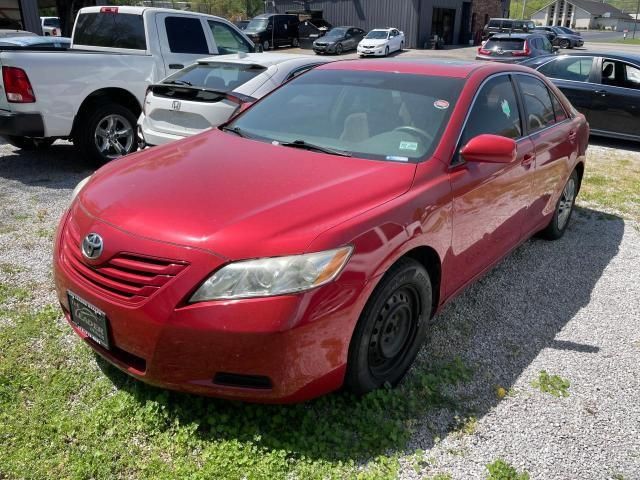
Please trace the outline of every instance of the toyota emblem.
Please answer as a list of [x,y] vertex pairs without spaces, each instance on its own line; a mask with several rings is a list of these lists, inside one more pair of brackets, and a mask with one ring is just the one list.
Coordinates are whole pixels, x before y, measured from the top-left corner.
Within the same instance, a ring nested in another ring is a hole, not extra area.
[[103,248],[103,241],[100,235],[94,233],[90,233],[83,239],[81,248],[83,255],[88,259],[94,260],[98,258],[102,254]]

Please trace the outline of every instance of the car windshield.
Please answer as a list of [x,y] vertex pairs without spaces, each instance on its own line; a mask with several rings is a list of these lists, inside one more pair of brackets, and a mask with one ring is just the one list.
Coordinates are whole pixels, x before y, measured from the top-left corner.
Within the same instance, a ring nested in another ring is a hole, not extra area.
[[336,28],[331,30],[324,36],[328,39],[331,38],[341,38],[345,35],[346,29],[340,28]]
[[418,161],[430,155],[436,146],[462,88],[463,79],[445,77],[370,71],[314,70],[286,84],[253,106],[229,125],[237,133],[256,140],[281,143],[304,142],[327,149],[331,149],[362,158],[403,162]]
[[246,27],[246,30],[256,30],[254,31],[262,30],[266,28],[268,23],[268,19],[264,18],[255,18],[250,21]]
[[230,92],[266,70],[264,66],[254,65],[216,62],[205,64],[194,64],[166,78],[163,83],[173,83],[202,88],[223,92]]
[[558,27],[559,29],[565,33],[569,34],[573,34],[574,33],[571,29],[564,27]]
[[374,30],[367,34],[365,38],[370,39],[384,39],[388,38],[388,31]]
[[508,50],[522,50],[524,46],[524,39],[498,38],[490,38],[485,44],[483,48],[486,50],[493,50],[497,49]]

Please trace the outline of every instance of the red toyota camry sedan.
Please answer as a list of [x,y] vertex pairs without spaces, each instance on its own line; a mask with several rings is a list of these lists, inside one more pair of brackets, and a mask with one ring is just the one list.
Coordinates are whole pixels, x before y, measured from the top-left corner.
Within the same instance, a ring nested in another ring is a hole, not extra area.
[[59,300],[71,327],[100,355],[134,377],[157,386],[207,395],[262,402],[298,402],[344,387],[359,394],[400,381],[412,363],[438,309],[533,234],[559,239],[567,228],[583,174],[589,129],[585,120],[550,81],[527,67],[478,63],[387,60],[328,63],[298,77],[266,97],[221,128],[114,161],[77,186],[71,206],[62,219],[55,241],[55,279]]

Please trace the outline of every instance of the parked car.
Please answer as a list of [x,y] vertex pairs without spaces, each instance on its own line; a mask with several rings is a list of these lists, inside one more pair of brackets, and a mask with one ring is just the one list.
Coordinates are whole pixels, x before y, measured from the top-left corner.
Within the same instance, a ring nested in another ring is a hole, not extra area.
[[54,36],[43,37],[41,36],[20,36],[18,37],[6,37],[0,38],[0,50],[48,50],[52,49],[57,50],[65,50],[70,48],[71,44],[71,39],[66,37]]
[[286,83],[218,129],[132,155],[104,167],[75,187],[71,206],[60,221],[53,257],[57,296],[72,329],[100,355],[131,376],[158,386],[201,394],[263,402],[297,402],[344,387],[358,394],[399,382],[412,363],[432,324],[431,318],[449,300],[536,232],[555,240],[566,231],[583,174],[589,125],[552,83],[530,68],[492,63],[391,60],[383,63],[354,60],[324,64]]
[[384,29],[375,29],[370,31],[360,42],[357,48],[357,52],[360,57],[371,55],[376,56],[386,56],[395,51],[402,51],[404,48],[405,37],[403,32],[393,28],[388,28]]
[[339,55],[345,51],[357,49],[359,43],[364,37],[366,32],[360,28],[349,26],[335,27],[328,32],[323,36],[313,42],[313,49],[316,54],[320,54],[327,53]]
[[564,49],[571,49],[575,47],[579,47],[583,46],[584,42],[581,36],[573,34],[569,34],[559,27],[551,26],[545,26],[541,27],[536,27],[535,30],[536,32],[541,31],[545,31],[550,33],[554,35],[554,39],[552,40],[552,44]]
[[485,40],[498,33],[528,33],[534,30],[535,26],[534,22],[530,20],[518,20],[503,18],[491,18],[484,28],[482,38]]
[[276,47],[289,45],[295,47],[299,47],[298,30],[299,20],[296,15],[286,14],[262,14],[253,18],[244,30],[244,31],[255,44],[260,46],[265,51]]
[[496,34],[491,37],[482,45],[478,49],[476,60],[486,60],[505,63],[515,63],[520,62],[528,58],[551,55],[555,53],[554,48],[548,40],[546,36],[537,34]]
[[58,17],[40,17],[42,31],[44,36],[61,36],[61,32],[60,21]]
[[316,66],[327,62],[314,56],[270,53],[255,53],[246,55],[228,55],[206,58],[170,76],[158,84],[149,87],[144,104],[144,108],[138,122],[142,144],[149,146],[159,145],[190,136],[226,122],[234,114],[246,105],[254,102],[285,82]]
[[533,59],[522,64],[535,69],[547,76],[566,96],[577,110],[585,115],[590,125],[592,134],[606,137],[640,141],[640,55],[623,53],[598,54],[590,53],[575,54]]
[[555,41],[557,36],[556,33],[551,30],[547,30],[547,27],[540,27],[536,26],[534,30],[530,32],[542,35],[547,37],[547,38],[552,45],[555,45]]
[[85,7],[79,11],[73,32],[71,49],[64,51],[38,52],[0,51],[3,92],[0,96],[0,136],[16,147],[25,149],[44,148],[58,138],[71,139],[87,160],[100,164],[131,152],[137,148],[136,124],[147,87],[205,56],[254,51],[254,45],[239,29],[225,19],[209,15],[168,9],[122,6]]
[[571,28],[559,26],[557,28],[561,29],[564,32],[571,35],[581,36],[581,35],[580,31],[571,29]]

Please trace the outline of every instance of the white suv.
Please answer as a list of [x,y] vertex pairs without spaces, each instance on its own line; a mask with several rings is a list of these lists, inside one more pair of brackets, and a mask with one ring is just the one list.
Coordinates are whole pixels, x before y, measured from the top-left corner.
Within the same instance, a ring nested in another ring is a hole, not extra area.
[[44,36],[61,36],[60,21],[58,17],[40,17],[42,30]]

